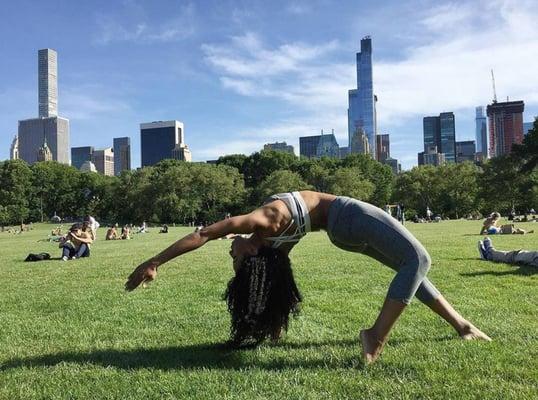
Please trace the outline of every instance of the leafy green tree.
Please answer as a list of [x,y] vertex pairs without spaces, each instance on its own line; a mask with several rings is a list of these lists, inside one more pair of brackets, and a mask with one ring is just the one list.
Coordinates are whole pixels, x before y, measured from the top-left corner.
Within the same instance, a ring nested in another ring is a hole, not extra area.
[[76,168],[53,161],[35,163],[31,166],[32,174],[32,183],[34,195],[34,213],[39,207],[39,216],[43,215],[49,217],[56,213],[61,216],[77,217],[82,215],[81,208],[85,205],[81,201],[78,191],[80,187],[79,181],[81,174]]
[[368,201],[374,192],[374,184],[368,180],[361,177],[356,168],[340,168],[335,171],[333,175],[329,179],[329,191],[335,195],[348,196],[359,200]]
[[426,207],[430,207],[435,212],[440,204],[439,199],[441,196],[441,184],[439,176],[436,172],[436,167],[429,165],[415,167],[398,175],[395,186],[395,191],[393,197],[396,201],[403,203],[409,213],[415,212],[420,216],[425,214]]
[[382,206],[388,203],[393,191],[394,179],[391,168],[387,165],[382,164],[365,154],[351,154],[342,160],[341,166],[345,168],[356,168],[361,177],[369,181],[374,185],[374,189],[369,201],[378,206]]
[[259,186],[256,192],[258,201],[260,203],[272,194],[286,192],[305,190],[309,190],[313,188],[304,181],[298,173],[287,170],[277,170],[270,174]]
[[239,172],[243,174],[244,172],[245,164],[247,160],[249,157],[243,154],[233,154],[231,155],[221,156],[217,161],[217,165],[224,165],[236,168]]
[[478,184],[479,170],[473,163],[468,162],[457,164],[446,164],[438,168],[436,172],[439,177],[436,181],[440,183],[439,193],[440,197],[437,202],[431,205],[435,208],[437,212],[445,216],[458,218],[475,212],[479,210],[478,197]]
[[23,223],[30,213],[31,182],[31,171],[27,164],[21,160],[8,160],[0,163],[0,206],[2,206],[2,210],[0,213],[0,224],[8,224]]
[[528,187],[529,180],[529,176],[520,172],[522,164],[520,160],[512,156],[508,155],[493,158],[483,165],[483,173],[480,180],[480,195],[484,201],[483,212],[488,213],[494,210],[505,212],[509,212],[512,208],[523,209],[527,207],[525,200],[527,197],[525,192]]
[[275,171],[282,170],[292,170],[298,165],[298,158],[294,155],[286,152],[267,150],[263,150],[253,154],[245,160],[243,171],[246,187],[255,187]]

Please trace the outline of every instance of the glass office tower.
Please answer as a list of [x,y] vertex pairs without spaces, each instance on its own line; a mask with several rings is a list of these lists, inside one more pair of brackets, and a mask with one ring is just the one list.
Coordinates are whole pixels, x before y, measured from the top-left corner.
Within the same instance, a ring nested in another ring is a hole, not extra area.
[[130,138],[128,137],[113,138],[114,165],[114,175],[119,176],[123,170],[131,170],[131,157]]
[[[367,36],[361,40],[361,52],[356,54],[357,84],[357,89],[348,90],[348,101],[349,105],[348,112],[348,134],[349,144],[351,145],[353,135],[358,131],[362,131],[367,136],[369,147],[369,152],[374,158],[376,154],[376,139],[375,102],[373,90],[372,49],[371,37]],[[351,153],[354,150],[350,149]]]

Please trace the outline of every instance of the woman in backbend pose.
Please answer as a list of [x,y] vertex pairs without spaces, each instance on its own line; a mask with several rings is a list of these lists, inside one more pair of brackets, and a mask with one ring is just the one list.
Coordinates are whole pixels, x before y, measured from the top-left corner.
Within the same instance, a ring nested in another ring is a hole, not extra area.
[[[300,297],[289,271],[288,253],[298,241],[310,231],[326,230],[332,243],[341,249],[368,255],[395,270],[396,274],[389,287],[387,295],[380,312],[373,326],[360,332],[363,358],[369,364],[379,357],[395,322],[414,296],[447,321],[457,332],[462,339],[491,339],[458,313],[447,301],[426,277],[431,261],[427,251],[415,237],[396,220],[375,206],[350,198],[309,191],[273,195],[260,207],[248,214],[225,219],[186,236],[136,268],[126,281],[126,290],[133,290],[142,283],[154,279],[158,267],[171,259],[231,233],[252,234],[249,238],[238,237],[233,241],[231,250],[236,276],[228,286],[228,306],[232,314],[232,333],[238,341],[249,335],[259,340],[268,336],[278,340],[281,328],[287,329],[287,315],[295,309]],[[276,283],[279,276],[286,281],[283,285]],[[258,292],[267,290],[275,292],[262,295]],[[271,319],[269,326],[259,319]],[[286,315],[277,315],[279,311]],[[244,326],[250,326],[250,332]],[[260,326],[261,331],[255,331]]]

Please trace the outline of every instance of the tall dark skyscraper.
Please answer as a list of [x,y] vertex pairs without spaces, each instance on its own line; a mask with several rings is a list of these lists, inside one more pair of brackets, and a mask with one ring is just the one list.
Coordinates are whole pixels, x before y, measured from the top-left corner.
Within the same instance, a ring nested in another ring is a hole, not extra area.
[[184,127],[182,122],[174,120],[170,121],[160,121],[140,124],[141,144],[141,167],[153,165],[164,159],[178,159],[186,161],[191,161],[191,155],[184,141]]
[[453,112],[445,112],[440,114],[440,139],[441,143],[440,152],[445,154],[445,158],[447,163],[456,163],[456,158],[455,121],[455,117]]
[[121,137],[119,138],[114,138],[113,141],[114,165],[114,175],[119,176],[123,170],[131,170],[131,158],[130,137]]
[[351,148],[353,135],[359,130],[365,134],[368,140],[369,152],[374,158],[376,155],[376,126],[375,97],[373,91],[372,51],[372,39],[368,36],[361,40],[361,52],[356,54],[357,89],[348,90],[348,142]]
[[455,128],[455,115],[451,112],[445,112],[436,117],[424,117],[423,122],[424,144],[424,152],[430,154],[434,146],[436,147],[438,153],[442,153],[446,162],[451,163],[456,163]]
[[484,160],[488,158],[488,152],[487,129],[486,117],[484,114],[484,108],[483,106],[476,107],[475,128],[476,152],[476,156],[477,160]]
[[495,102],[487,106],[487,114],[489,121],[489,153],[491,157],[501,156],[510,153],[513,144],[520,144],[523,140],[523,121],[524,101],[512,101],[510,102]]

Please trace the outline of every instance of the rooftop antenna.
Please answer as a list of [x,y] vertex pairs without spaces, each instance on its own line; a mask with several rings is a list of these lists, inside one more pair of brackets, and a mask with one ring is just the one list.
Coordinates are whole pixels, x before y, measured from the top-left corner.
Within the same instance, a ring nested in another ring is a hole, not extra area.
[[321,129],[321,134],[323,137],[324,131],[323,133],[323,129]]
[[492,82],[493,90],[494,99],[493,97],[493,103],[497,103],[497,96],[496,92],[495,81],[493,69],[491,69]]

